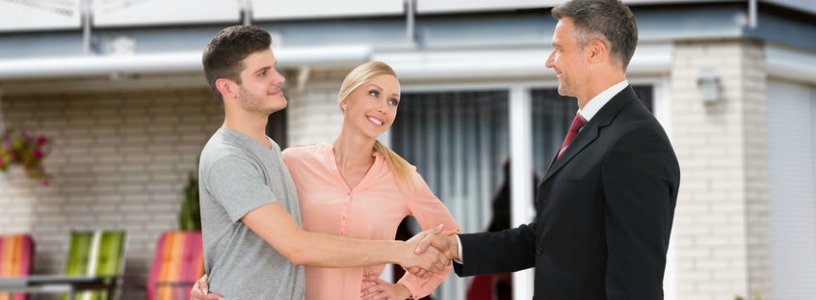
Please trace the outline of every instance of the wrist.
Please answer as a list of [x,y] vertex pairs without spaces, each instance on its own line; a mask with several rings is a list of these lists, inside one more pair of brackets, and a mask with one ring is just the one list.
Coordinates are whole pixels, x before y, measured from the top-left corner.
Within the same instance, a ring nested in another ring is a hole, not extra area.
[[413,296],[408,288],[404,285],[400,283],[396,283],[395,286],[396,293],[398,297],[398,299],[414,299]]
[[461,261],[461,257],[459,257],[459,244],[458,235],[456,234],[451,234],[451,235],[446,238],[448,238],[449,248],[451,252],[452,259],[459,261]]
[[414,255],[415,246],[407,242],[398,241],[396,247],[394,247],[396,253],[390,257],[398,258],[394,261],[392,263],[400,265],[405,267],[409,267],[411,261]]

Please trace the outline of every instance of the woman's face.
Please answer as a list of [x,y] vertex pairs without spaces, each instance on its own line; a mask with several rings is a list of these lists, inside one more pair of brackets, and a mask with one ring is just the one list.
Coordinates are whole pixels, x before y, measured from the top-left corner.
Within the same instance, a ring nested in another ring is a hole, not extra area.
[[344,111],[344,118],[345,126],[349,126],[353,129],[358,130],[368,137],[376,138],[389,129],[395,119],[400,98],[400,86],[398,80],[393,75],[380,75],[373,77],[357,88],[340,104]]

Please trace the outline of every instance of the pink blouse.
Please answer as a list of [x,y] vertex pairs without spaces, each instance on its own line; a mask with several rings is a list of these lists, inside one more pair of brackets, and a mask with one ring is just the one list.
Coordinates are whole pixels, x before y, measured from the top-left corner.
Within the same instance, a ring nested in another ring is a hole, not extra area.
[[[424,181],[413,191],[406,192],[400,189],[392,172],[381,154],[375,153],[375,162],[358,185],[350,190],[337,169],[332,144],[319,144],[309,146],[293,147],[283,151],[283,156],[297,188],[303,226],[304,230],[361,239],[394,240],[399,223],[408,215],[413,215],[424,230],[431,229],[444,223],[444,234],[459,232],[460,228],[444,204],[434,196]],[[360,299],[360,292],[363,287],[363,274],[375,273],[379,276],[383,271],[384,265],[367,267],[335,268],[306,267],[306,300],[341,299]],[[447,271],[424,280],[407,273],[398,282],[406,286],[415,298],[423,297],[431,293],[444,279],[450,271],[450,266]]]

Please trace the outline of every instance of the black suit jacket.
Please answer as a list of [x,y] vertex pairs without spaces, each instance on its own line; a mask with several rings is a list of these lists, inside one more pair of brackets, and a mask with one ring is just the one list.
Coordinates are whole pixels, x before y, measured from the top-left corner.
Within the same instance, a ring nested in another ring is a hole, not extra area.
[[516,228],[494,233],[461,234],[463,265],[454,264],[458,276],[514,271],[535,267],[534,299],[558,300],[599,299],[629,299],[642,300],[663,298],[662,283],[670,234],[680,177],[678,162],[665,132],[649,111],[638,100],[630,86],[611,99],[587,124],[559,159],[553,163],[537,190],[536,203],[537,215],[534,222]]

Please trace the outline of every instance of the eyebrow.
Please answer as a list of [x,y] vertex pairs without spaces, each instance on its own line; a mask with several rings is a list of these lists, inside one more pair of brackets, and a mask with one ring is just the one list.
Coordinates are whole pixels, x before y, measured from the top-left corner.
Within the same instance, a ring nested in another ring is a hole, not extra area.
[[257,73],[261,71],[272,69],[272,68],[277,67],[278,63],[276,59],[271,66],[268,66],[262,67],[256,70],[255,73]]
[[[372,86],[376,88],[381,91],[385,90],[379,86],[375,84],[371,83],[371,84],[368,85],[371,86]],[[400,97],[398,93],[392,93],[391,97],[396,97],[398,100],[399,98]]]

